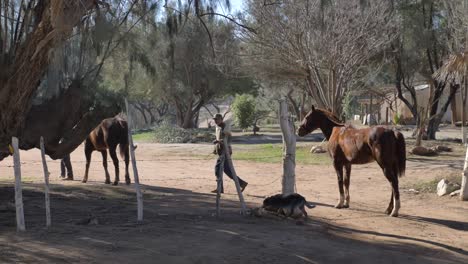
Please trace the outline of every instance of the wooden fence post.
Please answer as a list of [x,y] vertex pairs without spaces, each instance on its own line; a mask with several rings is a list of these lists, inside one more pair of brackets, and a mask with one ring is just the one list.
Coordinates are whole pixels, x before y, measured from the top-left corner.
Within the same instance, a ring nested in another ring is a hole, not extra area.
[[126,112],[127,116],[128,132],[128,136],[131,159],[134,177],[134,183],[137,196],[137,207],[138,205],[137,214],[137,218],[138,222],[142,222],[143,220],[143,198],[139,182],[138,170],[137,169],[135,155],[135,149],[133,144],[133,140],[131,130],[131,118],[129,114],[128,100],[126,98],[125,100]]
[[462,181],[461,185],[460,198],[462,201],[468,201],[468,148],[467,146],[466,154],[462,176]]
[[46,226],[48,229],[51,225],[50,201],[49,188],[49,175],[50,175],[46,161],[45,150],[44,143],[44,139],[41,135],[40,140],[41,155],[42,161],[44,174],[45,190],[45,199],[46,219]]
[[287,101],[283,99],[279,101],[280,123],[283,139],[283,167],[282,190],[282,194],[290,194],[295,192],[295,163],[296,141],[296,136],[295,132],[294,125],[290,119],[288,112],[288,108]]
[[22,193],[21,178],[21,165],[20,160],[19,145],[18,138],[14,137],[12,139],[12,146],[14,151],[13,154],[14,164],[15,186],[15,201],[16,213],[17,227],[17,231],[25,231],[26,229],[25,225],[24,212]]

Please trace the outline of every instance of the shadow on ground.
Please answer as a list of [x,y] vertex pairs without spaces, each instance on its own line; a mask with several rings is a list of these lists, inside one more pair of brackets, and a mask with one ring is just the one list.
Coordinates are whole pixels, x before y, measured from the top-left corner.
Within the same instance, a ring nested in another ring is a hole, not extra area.
[[[108,263],[117,261],[121,263],[220,263],[389,263],[460,263],[466,261],[468,254],[466,250],[427,240],[383,233],[358,230],[311,218],[303,225],[296,225],[294,221],[273,219],[266,217],[244,217],[239,214],[239,204],[234,195],[228,195],[222,202],[222,219],[214,217],[215,196],[181,189],[142,186],[144,193],[144,224],[136,224],[136,205],[133,185],[116,187],[100,184],[53,185],[51,196],[53,227],[49,230],[45,230],[44,199],[42,185],[26,184],[23,194],[27,232],[23,234],[15,234],[15,208],[10,204],[14,198],[13,186],[0,183],[0,225],[0,263],[20,262],[63,263],[77,262]],[[462,229],[466,228],[466,223],[451,223],[435,219],[403,216],[412,221],[427,221]]]

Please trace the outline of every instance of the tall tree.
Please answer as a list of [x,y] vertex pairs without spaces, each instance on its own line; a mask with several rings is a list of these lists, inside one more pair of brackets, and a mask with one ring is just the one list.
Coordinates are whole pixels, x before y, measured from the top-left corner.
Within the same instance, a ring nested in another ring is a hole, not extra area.
[[249,51],[252,58],[253,69],[260,69],[264,75],[275,76],[279,75],[286,78],[305,79],[310,93],[319,106],[331,109],[341,116],[342,109],[342,101],[345,94],[357,84],[360,79],[366,76],[365,64],[385,48],[396,37],[395,22],[395,17],[393,13],[393,7],[390,1],[360,1],[356,0],[339,1],[299,0],[283,2],[276,2],[254,1],[249,2],[249,17],[253,26],[258,27],[257,34],[248,31],[244,32],[245,41],[253,48]]

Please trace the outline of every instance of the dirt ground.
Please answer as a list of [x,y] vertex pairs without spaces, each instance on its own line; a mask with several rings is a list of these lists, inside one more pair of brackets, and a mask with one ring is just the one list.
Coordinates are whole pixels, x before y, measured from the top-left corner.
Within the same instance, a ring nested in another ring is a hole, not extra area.
[[[208,145],[173,145],[139,144],[137,151],[138,168],[144,194],[144,224],[136,225],[136,202],[134,185],[111,186],[103,184],[104,178],[100,154],[94,153],[88,184],[81,183],[85,163],[82,147],[71,154],[76,178],[73,182],[59,181],[59,161],[49,161],[51,179],[52,229],[44,229],[45,222],[42,167],[38,150],[21,152],[25,211],[27,232],[17,235],[15,224],[12,158],[0,162],[0,263],[7,263],[268,263],[468,263],[468,203],[455,198],[439,197],[432,193],[415,194],[408,191],[412,184],[461,171],[463,157],[456,157],[451,161],[438,162],[409,159],[406,176],[401,179],[402,207],[398,218],[387,217],[384,213],[390,197],[390,186],[376,164],[354,166],[351,181],[351,208],[338,210],[333,207],[338,197],[336,177],[332,166],[297,166],[297,191],[318,207],[309,210],[309,220],[303,225],[297,225],[295,221],[266,217],[241,216],[233,181],[225,180],[225,194],[222,201],[222,219],[215,218],[215,196],[208,191],[215,189],[214,165],[215,157],[208,154],[212,147]],[[249,207],[259,207],[265,196],[280,193],[282,165],[235,161],[236,171],[250,184],[243,193]]]

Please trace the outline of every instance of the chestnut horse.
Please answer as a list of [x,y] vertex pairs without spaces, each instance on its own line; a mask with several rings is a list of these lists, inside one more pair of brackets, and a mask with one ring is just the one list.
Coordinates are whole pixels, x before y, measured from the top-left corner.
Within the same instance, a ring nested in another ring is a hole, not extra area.
[[[335,115],[328,111],[321,109],[317,109],[312,106],[312,110],[305,116],[298,130],[298,135],[302,137],[311,132],[320,128],[328,141],[328,150],[330,155],[333,160],[333,165],[337,173],[340,198],[336,208],[348,208],[350,200],[349,190],[351,169],[351,164],[364,164],[376,161],[382,169],[385,176],[391,184],[392,190],[391,198],[386,213],[392,216],[396,217],[400,208],[399,179],[397,178],[405,174],[406,162],[406,149],[404,137],[401,133],[381,126],[370,127],[370,128],[357,129],[339,122]],[[346,172],[343,180],[343,166]]]
[[115,118],[104,119],[89,135],[86,140],[85,145],[86,167],[85,175],[82,182],[86,183],[88,179],[88,175],[92,152],[95,150],[101,152],[103,159],[103,165],[105,172],[105,176],[106,178],[105,183],[110,185],[110,176],[107,167],[107,149],[109,149],[109,153],[113,161],[115,169],[115,179],[113,185],[118,185],[119,181],[119,163],[116,153],[117,144],[119,145],[121,157],[125,159],[125,178],[126,184],[130,184],[131,180],[130,180],[128,167],[129,165],[129,154],[128,131],[128,126],[126,121],[120,118]]

